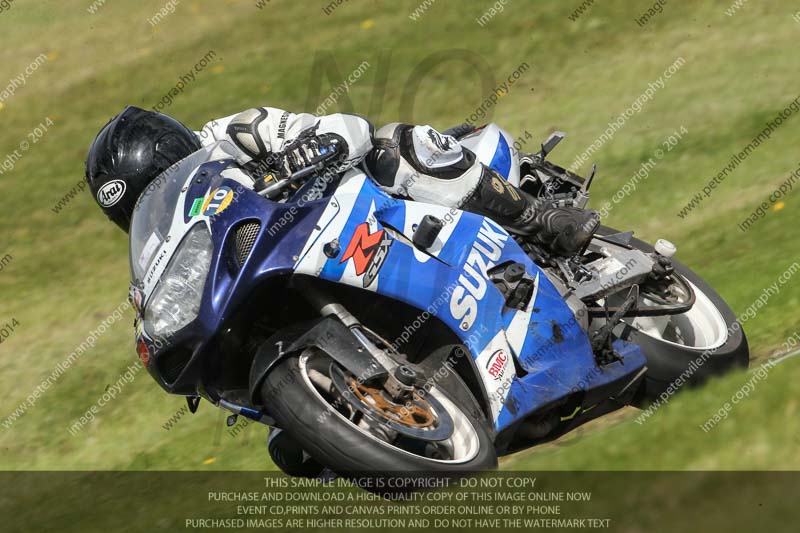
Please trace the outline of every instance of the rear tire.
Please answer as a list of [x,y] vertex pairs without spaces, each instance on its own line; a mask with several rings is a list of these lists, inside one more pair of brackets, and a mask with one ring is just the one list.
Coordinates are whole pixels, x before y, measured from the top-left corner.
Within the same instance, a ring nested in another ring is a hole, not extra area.
[[307,360],[311,356],[328,357],[318,350],[310,349],[297,356],[290,356],[277,365],[266,377],[262,390],[264,404],[279,426],[292,436],[317,461],[340,475],[382,476],[392,473],[425,472],[457,473],[492,470],[497,467],[497,459],[492,440],[483,422],[467,409],[461,409],[444,390],[433,387],[429,394],[435,394],[450,415],[470,427],[463,430],[464,442],[469,441],[469,456],[461,460],[446,461],[424,457],[399,448],[368,433],[331,406],[310,381]]
[[[673,259],[674,270],[693,284],[714,305],[724,321],[728,339],[718,347],[707,349],[684,346],[664,341],[643,333],[632,327],[625,328],[621,338],[640,346],[647,359],[647,372],[635,400],[636,405],[647,404],[661,395],[686,371],[690,370],[693,365],[699,365],[683,383],[692,386],[702,384],[712,377],[721,375],[736,369],[747,368],[749,361],[749,349],[745,334],[734,313],[723,299],[711,286],[685,265]],[[654,251],[652,246],[634,237],[630,243],[634,248],[649,253]],[[598,235],[606,235],[616,233],[612,228],[603,227],[598,230]],[[710,352],[701,365],[701,358],[705,352]]]

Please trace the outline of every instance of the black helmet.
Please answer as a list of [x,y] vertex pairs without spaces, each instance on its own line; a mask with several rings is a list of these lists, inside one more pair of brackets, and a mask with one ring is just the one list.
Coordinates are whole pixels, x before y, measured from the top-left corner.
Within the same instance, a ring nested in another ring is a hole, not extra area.
[[93,142],[86,159],[86,179],[95,199],[109,219],[127,233],[136,201],[152,180],[169,167],[202,147],[200,141],[194,133],[178,121],[166,115],[129,106],[103,127]]

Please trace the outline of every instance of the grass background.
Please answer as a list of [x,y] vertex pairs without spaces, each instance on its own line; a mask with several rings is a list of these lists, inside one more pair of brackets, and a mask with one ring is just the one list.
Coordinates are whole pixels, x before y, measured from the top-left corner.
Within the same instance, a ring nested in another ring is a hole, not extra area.
[[[671,3],[642,29],[633,21],[648,7],[620,0],[599,0],[574,23],[568,17],[579,1],[511,1],[482,28],[475,20],[493,5],[483,0],[434,2],[416,22],[409,18],[419,1],[347,1],[326,16],[323,1],[270,0],[259,10],[253,1],[204,2],[184,0],[155,28],[147,22],[165,3],[161,1],[107,2],[91,15],[88,0],[17,1],[0,14],[0,90],[42,52],[49,58],[0,108],[0,158],[14,151],[36,125],[49,117],[55,124],[0,181],[0,254],[14,257],[0,272],[0,325],[15,318],[20,324],[0,346],[1,422],[127,296],[127,237],[104,218],[88,193],[81,193],[56,215],[51,208],[82,178],[85,153],[98,128],[127,104],[151,108],[211,49],[218,56],[165,111],[193,127],[259,104],[311,112],[340,79],[312,85],[315,60],[329,53],[343,77],[367,60],[371,66],[334,109],[365,114],[376,124],[405,120],[446,128],[467,118],[483,100],[480,75],[463,60],[440,61],[424,76],[415,94],[413,110],[400,105],[413,70],[430,56],[448,51],[482,59],[500,83],[524,61],[531,67],[491,111],[493,118],[516,136],[528,130],[537,141],[557,129],[570,133],[552,158],[568,165],[679,56],[687,62],[593,158],[599,168],[592,194],[594,206],[610,198],[676,129],[688,129],[682,140],[611,214],[605,222],[649,240],[666,237],[679,245],[679,256],[713,285],[740,313],[797,258],[799,201],[796,192],[744,234],[736,226],[798,166],[799,117],[790,118],[685,220],[675,213],[800,92],[796,50],[800,27],[788,2],[750,2],[734,17],[725,16],[729,1]],[[130,311],[10,428],[0,427],[0,469],[69,469],[224,470],[273,468],[266,456],[264,428],[250,425],[233,438],[223,427],[223,416],[206,404],[168,430],[162,426],[184,405],[183,398],[167,396],[142,372],[75,437],[66,430],[135,360]],[[627,409],[555,443],[509,457],[500,465],[517,469],[798,469],[797,397],[800,367],[792,362],[777,367],[718,428],[706,435],[699,428],[749,377],[742,372],[676,398],[643,425],[634,423],[635,410]],[[799,288],[793,279],[746,326],[754,358],[760,361],[781,349],[781,343],[798,329]],[[382,98],[375,98],[376,78],[385,73],[388,82]]]

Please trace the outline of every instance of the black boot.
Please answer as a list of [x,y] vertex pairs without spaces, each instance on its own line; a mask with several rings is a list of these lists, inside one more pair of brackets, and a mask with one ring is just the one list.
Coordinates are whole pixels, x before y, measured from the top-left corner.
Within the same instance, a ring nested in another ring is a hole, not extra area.
[[535,213],[532,221],[528,223],[526,227],[531,228],[537,241],[545,246],[555,254],[570,257],[582,252],[591,239],[599,225],[600,221],[599,214],[593,210],[585,210],[574,207],[556,207],[542,210]]
[[462,209],[489,217],[513,232],[531,237],[536,242],[546,247],[554,254],[569,257],[581,252],[586,246],[599,225],[600,219],[597,211],[580,209],[573,207],[551,207],[540,205],[538,201],[527,193],[509,183],[492,169],[485,168],[480,181],[471,195],[462,205]]

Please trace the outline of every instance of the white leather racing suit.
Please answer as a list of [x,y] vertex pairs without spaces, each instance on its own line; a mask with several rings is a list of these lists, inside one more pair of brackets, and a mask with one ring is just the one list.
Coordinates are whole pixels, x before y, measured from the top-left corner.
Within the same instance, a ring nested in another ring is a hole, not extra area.
[[214,120],[206,124],[200,132],[196,132],[203,145],[207,146],[219,140],[229,140],[241,151],[236,160],[241,164],[264,158],[271,153],[282,151],[287,144],[309,129],[315,128],[315,134],[333,134],[341,138],[348,149],[346,160],[352,165],[358,164],[366,155],[372,147],[373,126],[366,120],[358,116],[345,114],[335,114],[319,117],[306,113],[293,113],[272,107],[251,108],[240,113]]
[[[223,139],[231,141],[241,152],[236,158],[241,165],[265,157],[270,153],[282,151],[286,145],[308,129],[315,128],[315,135],[331,134],[339,137],[348,149],[345,167],[356,165],[370,155],[371,173],[381,187],[388,192],[409,197],[415,200],[452,207],[460,207],[478,184],[484,169],[469,150],[464,149],[454,137],[440,133],[430,126],[406,126],[402,124],[391,124],[383,127],[376,133],[368,121],[355,115],[337,113],[319,117],[306,113],[292,113],[278,108],[260,107],[208,122],[197,135],[205,147]],[[401,146],[401,134],[408,134],[408,146]],[[377,149],[371,155],[374,143]]]
[[[387,124],[376,132],[368,121],[356,115],[334,114],[319,117],[306,113],[297,114],[271,107],[259,107],[209,122],[197,135],[205,146],[224,139],[231,141],[237,149],[236,160],[242,165],[266,160],[278,152],[285,152],[309,154],[308,148],[294,149],[297,139],[322,139],[335,142],[342,157],[338,168],[342,170],[363,163],[364,170],[388,193],[424,202],[471,211],[489,217],[513,231],[531,236],[559,255],[571,256],[581,250],[600,222],[596,212],[569,207],[544,206],[479,161],[473,152],[461,145],[455,137],[441,133],[430,126],[416,126],[398,123]],[[303,156],[297,158],[285,156],[286,160],[303,161]]]

